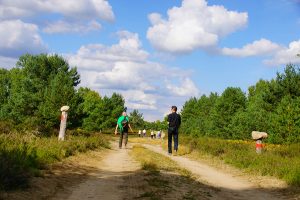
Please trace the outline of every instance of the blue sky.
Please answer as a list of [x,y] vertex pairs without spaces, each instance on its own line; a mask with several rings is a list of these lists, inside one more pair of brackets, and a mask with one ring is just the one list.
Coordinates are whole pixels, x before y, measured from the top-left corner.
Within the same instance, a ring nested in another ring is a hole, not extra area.
[[25,53],[56,53],[68,60],[71,66],[77,66],[82,78],[81,86],[89,87],[97,91],[102,95],[109,95],[113,92],[121,93],[124,97],[129,110],[138,109],[143,113],[146,120],[162,119],[164,115],[168,113],[171,105],[177,105],[180,109],[184,102],[191,97],[216,92],[220,94],[227,86],[241,87],[246,93],[248,87],[254,84],[260,79],[270,79],[275,77],[277,72],[282,71],[287,63],[300,64],[300,58],[295,55],[300,52],[300,0],[257,0],[245,1],[223,0],[173,0],[153,1],[131,0],[75,0],[28,0],[24,2],[19,0],[0,0],[0,66],[6,68],[12,68],[19,56]]

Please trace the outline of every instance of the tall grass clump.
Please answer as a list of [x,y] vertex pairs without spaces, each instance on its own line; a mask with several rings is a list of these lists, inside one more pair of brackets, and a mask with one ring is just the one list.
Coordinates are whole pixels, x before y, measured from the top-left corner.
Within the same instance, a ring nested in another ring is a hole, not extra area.
[[43,137],[40,138],[30,134],[0,134],[0,190],[8,190],[20,187],[27,186],[29,178],[35,175],[39,175],[41,169],[45,169],[48,165],[80,152],[84,152],[99,148],[109,148],[108,138],[106,136],[99,134],[92,134],[89,136],[70,136],[64,141],[58,141],[56,137],[47,138]]
[[202,137],[194,138],[196,137],[181,136],[181,143],[187,146],[192,151],[196,151],[206,155],[217,157],[229,164],[241,169],[244,169],[250,172],[257,173],[261,175],[268,175],[277,177],[286,181],[289,185],[300,186],[300,145],[298,144],[283,145],[265,144],[262,154],[257,154],[255,150],[255,141],[228,140],[213,138]]

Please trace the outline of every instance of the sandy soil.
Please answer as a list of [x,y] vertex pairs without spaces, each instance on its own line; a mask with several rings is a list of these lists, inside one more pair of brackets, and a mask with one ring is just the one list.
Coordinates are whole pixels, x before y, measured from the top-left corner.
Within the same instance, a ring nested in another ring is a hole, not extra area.
[[161,146],[156,145],[144,144],[143,146],[153,151],[161,154],[167,156],[178,163],[181,167],[188,170],[201,182],[220,189],[218,196],[222,199],[247,199],[252,200],[262,199],[266,200],[287,199],[293,198],[283,193],[287,186],[284,182],[275,178],[266,178],[264,181],[260,176],[260,180],[255,181],[252,177],[239,173],[230,174],[208,165],[199,161],[194,161],[186,157],[178,156],[169,156],[167,152],[163,150]]
[[[30,189],[12,192],[0,195],[0,199],[43,199],[60,200],[64,199],[75,200],[83,199],[124,200],[139,199],[143,200],[150,199],[179,199],[226,199],[230,200],[245,199],[273,199],[293,199],[288,196],[283,196],[279,189],[273,184],[257,187],[255,183],[245,178],[221,171],[198,161],[194,161],[182,156],[169,156],[173,160],[177,162],[180,166],[192,172],[194,178],[183,177],[177,173],[162,171],[158,174],[142,170],[140,164],[135,161],[129,154],[133,144],[129,144],[127,149],[119,149],[116,142],[113,142],[111,150],[92,152],[73,157],[63,162],[54,165],[46,172],[44,177],[33,178]],[[145,147],[151,150],[162,154],[168,156],[167,153],[159,146],[145,144]]]
[[140,169],[140,165],[131,158],[128,154],[129,149],[120,149],[117,147],[117,143],[114,143],[111,151],[106,155],[102,161],[97,164],[98,171],[87,174],[91,176],[84,182],[78,185],[68,188],[71,194],[66,194],[62,191],[51,199],[57,200],[61,199],[76,200],[89,199],[94,200],[92,199],[118,200],[123,198],[126,194],[125,195],[126,190],[122,190],[122,186],[126,184],[133,184],[130,179],[125,181],[125,177],[127,177],[134,173]]

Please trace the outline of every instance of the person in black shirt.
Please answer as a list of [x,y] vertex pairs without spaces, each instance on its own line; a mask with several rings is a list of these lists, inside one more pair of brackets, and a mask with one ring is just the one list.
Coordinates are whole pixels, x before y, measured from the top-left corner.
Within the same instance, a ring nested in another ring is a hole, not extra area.
[[177,114],[177,108],[176,106],[172,106],[171,109],[171,114],[168,115],[168,152],[170,156],[172,153],[172,138],[174,138],[174,149],[177,154],[178,148],[178,130],[180,126],[181,122],[181,118],[179,114]]

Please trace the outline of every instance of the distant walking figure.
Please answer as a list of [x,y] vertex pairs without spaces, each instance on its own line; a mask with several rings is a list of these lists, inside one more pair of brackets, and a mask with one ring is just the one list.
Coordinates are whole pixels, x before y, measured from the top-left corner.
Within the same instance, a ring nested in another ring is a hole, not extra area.
[[177,115],[177,108],[176,106],[172,106],[171,108],[171,112],[168,116],[168,152],[170,156],[172,153],[172,138],[174,138],[174,149],[177,154],[178,148],[178,130],[180,126],[181,122],[181,117],[178,113]]
[[119,117],[117,123],[115,131],[115,134],[119,133],[117,131],[119,127],[120,133],[119,144],[119,148],[122,148],[123,139],[125,136],[125,147],[126,147],[128,140],[128,128],[130,128],[131,132],[133,132],[129,123],[129,119],[125,111],[121,114],[123,115]]
[[152,140],[153,138],[154,140],[154,131],[152,129],[150,135]]
[[143,129],[143,137],[146,137],[146,131],[147,130]]

